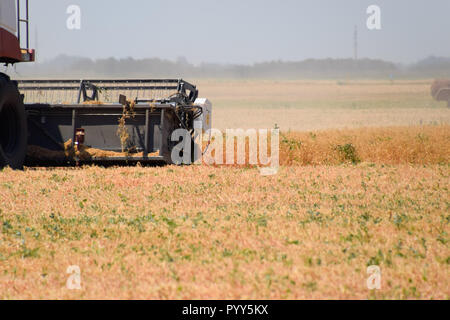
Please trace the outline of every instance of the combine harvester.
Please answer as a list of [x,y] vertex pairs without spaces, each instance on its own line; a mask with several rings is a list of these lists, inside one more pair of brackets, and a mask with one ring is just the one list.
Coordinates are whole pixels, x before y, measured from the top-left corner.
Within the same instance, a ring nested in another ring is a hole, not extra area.
[[[76,164],[97,162],[106,163],[124,162],[131,163],[173,163],[171,153],[177,142],[171,141],[172,132],[177,129],[185,129],[194,142],[194,127],[208,130],[211,126],[211,116],[212,106],[207,99],[198,98],[198,91],[195,86],[181,79],[64,80],[31,80],[13,81],[6,75],[0,72],[0,168],[7,166],[16,169],[22,168],[24,163],[38,165]],[[23,8],[25,19],[21,19],[20,0],[0,0],[0,63],[10,64],[34,61],[35,51],[29,48],[28,25],[28,0]],[[21,27],[25,24],[25,48],[21,48]]]

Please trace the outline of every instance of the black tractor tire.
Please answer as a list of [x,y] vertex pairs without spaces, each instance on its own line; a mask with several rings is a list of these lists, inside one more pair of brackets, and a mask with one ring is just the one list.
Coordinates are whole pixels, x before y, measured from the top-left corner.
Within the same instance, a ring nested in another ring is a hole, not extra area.
[[0,73],[0,169],[7,166],[11,167],[13,169],[22,169],[26,154],[27,144],[27,118],[23,102],[23,97],[21,96],[17,87],[17,82],[11,80],[7,75]]

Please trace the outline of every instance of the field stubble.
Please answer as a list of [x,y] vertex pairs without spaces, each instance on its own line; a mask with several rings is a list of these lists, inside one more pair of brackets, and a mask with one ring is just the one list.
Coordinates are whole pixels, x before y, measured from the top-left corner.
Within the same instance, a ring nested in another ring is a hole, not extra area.
[[[281,168],[275,176],[261,176],[254,167],[211,166],[123,167],[106,168],[96,167],[38,169],[29,167],[21,173],[6,169],[0,171],[0,298],[40,298],[207,299],[269,299],[352,298],[449,299],[449,212],[449,112],[429,99],[428,82],[347,84],[308,82],[275,82],[216,83],[199,83],[202,93],[216,104],[214,119],[226,128],[271,128],[278,123],[282,131],[280,149]],[[369,290],[366,285],[368,265],[379,265],[381,269],[381,290]],[[81,290],[67,290],[67,269],[70,265],[79,265],[81,272]],[[295,130],[311,130],[348,127],[422,124],[429,126],[377,128],[301,132],[287,132],[288,128]],[[311,102],[333,112],[328,113],[308,107]],[[364,118],[356,124],[353,112],[364,112]],[[299,113],[313,114],[312,118],[295,118]],[[286,112],[290,122],[276,122]],[[379,120],[369,121],[378,112],[382,112]],[[238,119],[237,123],[249,126],[235,126],[230,119]],[[420,114],[411,121],[411,111]],[[385,121],[390,114],[393,121]]]

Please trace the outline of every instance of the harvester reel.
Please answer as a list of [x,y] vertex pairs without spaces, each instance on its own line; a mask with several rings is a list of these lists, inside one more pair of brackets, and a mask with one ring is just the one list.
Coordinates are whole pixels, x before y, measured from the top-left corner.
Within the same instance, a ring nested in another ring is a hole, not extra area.
[[8,76],[0,73],[0,168],[8,166],[14,169],[22,169],[26,153],[27,145],[27,120],[22,97],[19,93],[16,82],[11,81]]

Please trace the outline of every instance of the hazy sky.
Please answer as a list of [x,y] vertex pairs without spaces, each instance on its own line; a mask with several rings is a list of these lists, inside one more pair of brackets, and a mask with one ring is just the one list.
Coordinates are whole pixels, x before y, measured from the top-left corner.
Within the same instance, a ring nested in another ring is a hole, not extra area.
[[[30,0],[31,44],[39,50],[38,59],[42,61],[63,53],[94,58],[157,57],[173,60],[184,55],[190,62],[249,63],[274,60],[302,60],[308,58],[343,58],[353,56],[353,29],[356,24],[359,30],[359,56],[409,63],[430,55],[450,56],[450,0],[308,0],[183,0],[129,0],[123,1],[101,0]],[[366,8],[374,3],[381,8],[381,30],[369,31],[366,26]],[[66,10],[71,3],[81,7],[81,30],[69,30],[66,26],[67,15]]]

